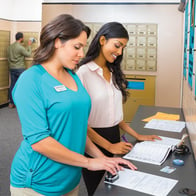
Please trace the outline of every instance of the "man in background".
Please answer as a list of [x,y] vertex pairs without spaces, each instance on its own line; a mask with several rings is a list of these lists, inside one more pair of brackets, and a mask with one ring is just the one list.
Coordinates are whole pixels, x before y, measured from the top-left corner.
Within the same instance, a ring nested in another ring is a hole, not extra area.
[[15,108],[15,106],[12,97],[12,89],[13,89],[16,82],[20,75],[25,69],[25,57],[30,57],[32,52],[31,47],[32,41],[30,40],[28,41],[28,45],[27,49],[24,48],[21,43],[24,41],[23,33],[19,32],[15,34],[15,37],[16,41],[8,47],[8,63],[10,72],[11,80],[11,84],[9,90],[9,99],[10,101],[8,107],[11,108]]

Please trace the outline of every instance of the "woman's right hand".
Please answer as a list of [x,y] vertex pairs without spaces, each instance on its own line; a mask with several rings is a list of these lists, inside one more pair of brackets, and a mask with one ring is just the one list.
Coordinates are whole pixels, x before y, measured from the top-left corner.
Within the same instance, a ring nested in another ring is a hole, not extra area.
[[133,147],[131,143],[127,142],[117,142],[119,143],[115,143],[113,144],[111,143],[107,150],[111,153],[114,154],[125,154],[129,152],[132,148]]
[[130,169],[135,170],[137,169],[137,167],[129,161],[121,158],[119,157],[110,157],[102,156],[104,157],[94,158],[88,158],[88,164],[87,169],[90,170],[95,171],[100,170],[104,170],[108,171],[112,174],[115,175],[118,171],[123,170],[123,167],[120,165],[127,165]]

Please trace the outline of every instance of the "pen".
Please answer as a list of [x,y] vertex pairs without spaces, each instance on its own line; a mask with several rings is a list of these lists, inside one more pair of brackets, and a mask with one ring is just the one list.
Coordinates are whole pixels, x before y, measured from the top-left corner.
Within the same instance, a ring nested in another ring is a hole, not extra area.
[[121,137],[125,142],[129,142],[125,136],[126,135],[122,135]]

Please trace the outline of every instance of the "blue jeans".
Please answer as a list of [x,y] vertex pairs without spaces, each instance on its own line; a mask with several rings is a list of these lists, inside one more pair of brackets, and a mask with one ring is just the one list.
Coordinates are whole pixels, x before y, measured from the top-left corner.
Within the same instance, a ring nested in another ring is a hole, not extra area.
[[9,99],[11,104],[14,104],[12,96],[12,91],[14,87],[16,82],[21,74],[25,69],[10,69],[11,83],[9,90]]

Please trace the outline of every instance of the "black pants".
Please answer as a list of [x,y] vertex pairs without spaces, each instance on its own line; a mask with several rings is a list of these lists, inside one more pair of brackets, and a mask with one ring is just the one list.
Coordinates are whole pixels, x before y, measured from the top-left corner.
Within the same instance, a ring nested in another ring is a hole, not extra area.
[[[91,171],[84,168],[83,167],[82,172],[84,181],[87,189],[88,195],[88,196],[92,196],[94,193],[96,189],[99,184],[105,173],[105,170],[97,171]],[[115,143],[120,142],[120,132],[118,124],[117,126],[106,128],[93,128],[97,133],[112,143]],[[106,156],[113,157],[113,154],[109,152],[101,147],[97,145],[97,146]],[[90,157],[88,154],[85,154],[85,156]]]
[[11,82],[9,90],[9,99],[11,104],[15,103],[13,101],[12,95],[12,91],[15,85],[15,84],[17,81],[19,77],[22,73],[22,71],[23,73],[25,69],[21,69],[23,68],[19,69],[10,69]]

